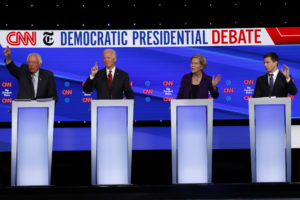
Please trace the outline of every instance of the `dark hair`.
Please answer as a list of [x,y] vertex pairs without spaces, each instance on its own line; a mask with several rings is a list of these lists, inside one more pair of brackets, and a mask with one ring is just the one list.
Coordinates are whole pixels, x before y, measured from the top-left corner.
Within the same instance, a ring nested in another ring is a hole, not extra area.
[[268,57],[270,57],[273,62],[277,61],[278,62],[279,62],[279,58],[277,54],[273,52],[270,52],[264,55],[264,59]]

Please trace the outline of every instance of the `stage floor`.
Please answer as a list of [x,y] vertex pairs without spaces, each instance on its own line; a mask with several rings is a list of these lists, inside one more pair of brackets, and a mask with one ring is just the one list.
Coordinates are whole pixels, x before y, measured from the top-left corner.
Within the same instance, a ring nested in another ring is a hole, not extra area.
[[6,187],[0,189],[0,199],[53,199],[57,200],[62,199],[82,199],[86,200],[93,199],[128,199],[132,200],[139,199],[213,199],[299,199],[300,195],[300,184],[268,183],[263,184],[197,184],[189,185],[191,184],[179,185],[147,185],[141,186],[137,185],[121,186],[89,186],[67,187],[57,187],[52,186],[48,187]]
[[10,187],[10,152],[0,152],[0,200],[15,199],[53,199],[57,200],[62,199],[80,199],[84,200],[93,199],[173,199],[300,199],[300,158],[300,149],[294,149],[292,152],[292,183],[277,183],[251,184],[250,153],[249,149],[233,150],[213,150],[213,184],[188,184],[172,185],[171,150],[143,150],[133,151],[132,170],[132,175],[131,180],[133,184],[124,186],[91,186],[91,180],[90,151],[53,151],[51,184],[54,186],[46,187]]

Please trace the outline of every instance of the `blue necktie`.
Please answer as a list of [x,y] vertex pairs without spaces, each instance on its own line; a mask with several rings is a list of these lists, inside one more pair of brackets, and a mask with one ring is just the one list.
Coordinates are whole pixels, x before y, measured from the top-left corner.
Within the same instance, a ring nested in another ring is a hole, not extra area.
[[270,79],[269,80],[270,85],[269,96],[271,96],[272,91],[274,83],[273,74],[269,74]]

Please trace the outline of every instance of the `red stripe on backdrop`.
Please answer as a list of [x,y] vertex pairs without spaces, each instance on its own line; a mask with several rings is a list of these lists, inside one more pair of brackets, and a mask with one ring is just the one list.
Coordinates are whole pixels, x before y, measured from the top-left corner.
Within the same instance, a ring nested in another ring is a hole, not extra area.
[[277,28],[266,28],[267,31],[274,43],[275,44],[300,44],[300,27],[280,27],[282,28],[275,27]]

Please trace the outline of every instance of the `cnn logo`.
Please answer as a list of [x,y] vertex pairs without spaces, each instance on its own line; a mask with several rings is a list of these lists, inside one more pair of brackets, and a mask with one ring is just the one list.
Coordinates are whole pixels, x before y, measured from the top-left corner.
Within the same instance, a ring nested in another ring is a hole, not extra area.
[[12,46],[18,46],[22,43],[24,46],[28,46],[29,42],[34,46],[36,45],[36,32],[32,32],[32,34],[31,34],[28,32],[24,32],[24,34],[20,32],[10,32],[7,36],[7,43]]

